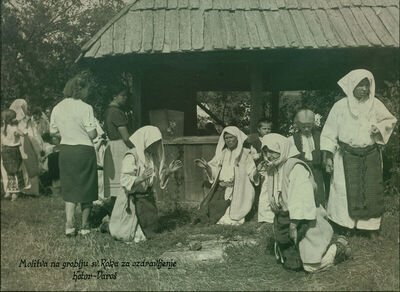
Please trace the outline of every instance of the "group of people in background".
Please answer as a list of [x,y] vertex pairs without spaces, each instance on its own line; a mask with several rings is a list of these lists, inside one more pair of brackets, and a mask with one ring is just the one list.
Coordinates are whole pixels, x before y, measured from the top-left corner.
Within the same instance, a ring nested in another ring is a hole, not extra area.
[[[257,132],[248,136],[235,126],[225,127],[219,137],[214,156],[210,161],[198,157],[194,162],[203,172],[210,184],[209,190],[193,217],[192,224],[214,224],[237,225],[243,224],[252,212],[257,214],[258,222],[273,224],[275,256],[285,268],[313,272],[324,269],[349,257],[351,249],[344,234],[350,229],[369,230],[373,236],[377,235],[384,210],[381,154],[379,146],[387,143],[397,120],[375,96],[375,83],[373,75],[368,70],[358,69],[350,72],[337,82],[347,96],[334,104],[321,131],[315,127],[315,114],[307,108],[296,113],[294,122],[298,132],[289,138],[272,132],[272,122],[263,118],[258,122]],[[104,133],[94,116],[92,107],[83,101],[87,92],[85,80],[78,76],[69,81],[64,90],[65,99],[55,106],[51,114],[49,133],[60,140],[59,166],[62,197],[65,201],[66,219],[65,235],[74,237],[77,233],[74,221],[76,204],[80,204],[82,211],[82,225],[78,233],[84,235],[90,233],[89,217],[94,201],[103,206],[106,229],[116,239],[131,243],[151,238],[157,232],[158,218],[155,193],[157,188],[165,189],[170,175],[182,167],[183,163],[179,159],[166,163],[161,132],[156,126],[144,126],[129,136],[127,119],[123,111],[127,98],[127,91],[122,91],[115,95],[105,113]],[[2,176],[7,195],[26,189],[37,191],[38,165],[43,156],[38,146],[47,130],[39,112],[29,119],[25,102],[18,100],[10,108],[2,113]]]
[[50,138],[48,117],[42,111],[38,106],[30,109],[26,101],[22,99],[17,99],[10,105],[9,109],[2,111],[1,146],[2,157],[1,162],[2,183],[4,187],[5,197],[14,201],[18,198],[19,194],[24,194],[33,196],[37,196],[41,193],[48,193],[51,185],[51,180],[58,181],[57,172],[58,165],[56,156],[58,151],[56,139]]

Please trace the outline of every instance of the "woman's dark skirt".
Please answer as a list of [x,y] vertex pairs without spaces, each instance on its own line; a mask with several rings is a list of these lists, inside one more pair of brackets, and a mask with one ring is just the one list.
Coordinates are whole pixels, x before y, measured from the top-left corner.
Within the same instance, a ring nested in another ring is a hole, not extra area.
[[3,165],[8,175],[14,175],[20,170],[22,162],[22,157],[20,152],[19,145],[17,146],[12,146],[2,145],[2,155]]
[[87,203],[92,202],[98,199],[98,187],[97,162],[94,147],[83,145],[60,145],[59,163],[60,175],[61,193],[64,201],[76,203]]
[[230,204],[231,204],[231,200],[225,200],[225,187],[222,187],[218,184],[215,189],[209,202],[202,207],[199,211],[198,220],[200,224],[215,224],[222,218]]
[[376,144],[361,148],[362,147],[352,147],[344,143],[340,142],[343,160],[348,206],[348,210],[350,217],[356,220],[363,219],[363,220],[380,217],[384,212],[384,199],[383,194],[384,190],[383,181],[383,175],[381,163],[381,156],[378,148]]

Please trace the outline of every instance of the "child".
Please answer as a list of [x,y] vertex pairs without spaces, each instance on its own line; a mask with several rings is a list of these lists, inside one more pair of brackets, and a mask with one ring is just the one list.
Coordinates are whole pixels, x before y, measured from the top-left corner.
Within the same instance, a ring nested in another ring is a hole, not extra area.
[[253,133],[249,135],[245,142],[244,147],[249,148],[250,148],[253,159],[255,161],[256,165],[261,161],[262,161],[261,149],[261,140],[263,136],[272,132],[272,121],[266,118],[262,118],[258,121],[257,126],[257,133]]
[[[266,135],[272,132],[272,121],[266,118],[262,118],[258,121],[257,128],[257,133],[250,134],[244,143],[244,147],[250,148],[250,152],[256,165],[257,165],[263,160],[261,150],[261,139]],[[256,211],[256,208],[258,208],[258,222],[265,222],[272,223],[272,219],[265,215],[269,212],[265,210],[266,206],[266,198],[260,196],[261,187],[262,183],[255,187],[255,202],[252,210],[246,218],[247,221],[251,219]]]
[[16,112],[12,110],[8,109],[3,111],[1,115],[3,124],[1,128],[1,150],[2,154],[1,161],[1,172],[6,195],[4,196],[7,198],[11,197],[13,202],[17,199],[18,193],[24,189],[26,185],[23,171],[23,167],[21,149],[21,138],[23,134],[18,128],[18,122],[16,119]]

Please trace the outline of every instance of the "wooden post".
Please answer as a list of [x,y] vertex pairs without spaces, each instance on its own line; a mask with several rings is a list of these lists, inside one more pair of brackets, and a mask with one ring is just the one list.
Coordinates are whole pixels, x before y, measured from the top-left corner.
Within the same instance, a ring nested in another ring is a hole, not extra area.
[[134,116],[133,121],[134,119],[133,131],[135,131],[143,125],[143,119],[142,114],[143,116],[142,97],[142,77],[140,73],[139,72],[135,72],[133,76],[133,90],[132,103],[134,114]]
[[196,91],[192,89],[185,89],[180,97],[181,99],[182,105],[182,109],[184,112],[184,135],[187,136],[193,136],[197,134],[197,110]]
[[279,97],[280,93],[279,90],[273,90],[272,93],[270,101],[271,103],[271,114],[273,127],[272,128],[273,132],[277,132],[279,128]]
[[263,111],[264,106],[262,98],[263,83],[262,66],[259,64],[253,63],[251,67],[251,101],[250,124],[250,129],[251,133],[256,132],[257,128],[257,123],[260,118],[264,116],[264,109]]

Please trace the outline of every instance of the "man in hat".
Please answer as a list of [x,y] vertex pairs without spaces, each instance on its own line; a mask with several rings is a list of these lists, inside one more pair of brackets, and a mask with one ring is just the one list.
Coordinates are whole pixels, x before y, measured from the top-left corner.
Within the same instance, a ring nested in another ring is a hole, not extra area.
[[294,147],[296,147],[300,154],[298,158],[302,160],[308,164],[312,170],[317,187],[315,194],[315,199],[317,206],[319,205],[326,206],[325,189],[322,168],[322,160],[320,148],[320,137],[321,133],[315,126],[315,113],[308,109],[304,109],[297,112],[294,120],[295,126],[298,130],[293,136],[289,137],[289,139]]

